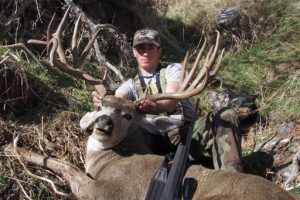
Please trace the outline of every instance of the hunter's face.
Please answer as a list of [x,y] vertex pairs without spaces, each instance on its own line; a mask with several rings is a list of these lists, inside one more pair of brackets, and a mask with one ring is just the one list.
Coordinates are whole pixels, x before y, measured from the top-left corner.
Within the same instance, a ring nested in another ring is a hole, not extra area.
[[160,47],[153,44],[140,44],[133,48],[133,53],[138,63],[139,67],[147,71],[149,71],[156,67],[158,64],[161,52],[161,48]]

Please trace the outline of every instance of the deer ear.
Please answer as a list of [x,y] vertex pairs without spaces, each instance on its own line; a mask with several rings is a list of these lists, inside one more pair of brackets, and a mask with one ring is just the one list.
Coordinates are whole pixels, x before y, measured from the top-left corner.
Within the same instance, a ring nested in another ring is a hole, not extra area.
[[97,113],[97,111],[92,111],[94,112],[89,112],[84,115],[81,119],[80,122],[80,126],[83,131],[86,131],[88,129],[92,129],[98,116]]
[[180,127],[182,124],[183,126],[184,121],[181,119],[173,117],[156,115],[146,115],[144,122],[141,126],[151,133],[160,132],[167,132],[174,129]]

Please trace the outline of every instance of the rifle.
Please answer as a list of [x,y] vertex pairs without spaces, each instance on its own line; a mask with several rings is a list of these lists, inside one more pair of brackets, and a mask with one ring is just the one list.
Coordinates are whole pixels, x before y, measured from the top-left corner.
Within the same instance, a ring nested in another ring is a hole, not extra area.
[[199,102],[198,98],[194,108],[193,119],[189,123],[187,127],[187,133],[185,141],[178,145],[174,158],[170,158],[170,156],[166,154],[164,161],[159,169],[154,175],[151,181],[148,189],[147,194],[145,199],[148,200],[158,200],[156,199],[165,200],[178,199],[182,188],[182,183],[184,175],[186,170],[186,166],[191,139],[194,127],[198,114]]

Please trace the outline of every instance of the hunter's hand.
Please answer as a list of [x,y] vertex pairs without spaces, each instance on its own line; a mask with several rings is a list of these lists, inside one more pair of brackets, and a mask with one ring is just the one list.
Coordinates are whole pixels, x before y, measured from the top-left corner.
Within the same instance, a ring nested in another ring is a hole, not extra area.
[[153,114],[158,114],[157,111],[158,111],[158,107],[157,102],[156,102],[149,100],[145,99],[147,100],[143,100],[139,105],[139,109],[140,109],[146,113]]
[[98,107],[100,105],[102,98],[99,92],[95,91],[93,91],[92,94],[92,98],[94,107]]

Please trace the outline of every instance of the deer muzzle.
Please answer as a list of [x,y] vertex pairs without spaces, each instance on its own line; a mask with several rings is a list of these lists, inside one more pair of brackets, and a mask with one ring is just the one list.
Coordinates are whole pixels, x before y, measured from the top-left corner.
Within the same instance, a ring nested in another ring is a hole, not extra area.
[[110,116],[106,115],[102,115],[96,120],[95,125],[95,127],[94,128],[96,133],[100,135],[106,135],[108,136],[112,134],[113,129],[114,125],[113,121]]

